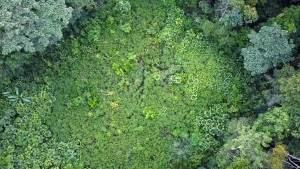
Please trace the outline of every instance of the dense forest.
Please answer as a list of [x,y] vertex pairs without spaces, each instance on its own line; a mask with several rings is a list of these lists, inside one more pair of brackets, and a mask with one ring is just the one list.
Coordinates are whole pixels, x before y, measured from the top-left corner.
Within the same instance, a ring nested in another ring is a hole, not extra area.
[[0,169],[279,169],[300,168],[300,0],[0,0]]

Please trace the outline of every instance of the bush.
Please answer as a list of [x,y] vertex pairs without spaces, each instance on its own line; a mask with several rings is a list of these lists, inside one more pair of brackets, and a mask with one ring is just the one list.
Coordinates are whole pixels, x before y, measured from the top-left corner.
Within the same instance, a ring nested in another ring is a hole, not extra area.
[[30,98],[30,102],[17,101],[11,108],[15,115],[10,117],[13,119],[5,119],[8,123],[5,124],[4,130],[0,130],[0,168],[42,168],[57,167],[70,168],[79,167],[76,159],[78,147],[75,143],[69,143],[59,142],[54,139],[51,132],[45,124],[45,117],[51,112],[54,99],[52,95],[46,90],[42,90],[32,97]]

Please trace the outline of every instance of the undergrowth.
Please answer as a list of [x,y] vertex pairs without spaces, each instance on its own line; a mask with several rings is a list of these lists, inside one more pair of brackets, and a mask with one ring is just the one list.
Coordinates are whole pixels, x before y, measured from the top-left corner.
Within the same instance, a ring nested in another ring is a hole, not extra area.
[[63,41],[53,55],[59,58],[59,62],[52,60],[44,60],[48,63],[48,73],[42,77],[45,84],[53,90],[56,100],[53,104],[52,113],[47,114],[46,122],[56,139],[65,142],[78,141],[81,162],[85,168],[163,168],[194,168],[207,162],[209,156],[214,154],[220,145],[227,121],[233,116],[238,116],[240,111],[246,109],[244,91],[246,83],[239,71],[233,60],[218,53],[216,49],[204,40],[202,35],[196,31],[180,9],[176,7],[174,1],[132,1],[122,8],[122,4],[109,3],[102,7],[95,13],[93,18],[80,23],[81,32]]

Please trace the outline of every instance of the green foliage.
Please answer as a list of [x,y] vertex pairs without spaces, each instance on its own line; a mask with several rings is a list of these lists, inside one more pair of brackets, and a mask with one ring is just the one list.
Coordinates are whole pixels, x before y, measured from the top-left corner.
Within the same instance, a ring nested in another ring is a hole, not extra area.
[[11,105],[14,106],[18,103],[22,104],[23,103],[28,103],[30,102],[30,98],[23,95],[23,93],[20,93],[18,88],[16,86],[15,91],[15,93],[7,92],[3,92],[2,94],[6,97],[7,97],[8,100]]
[[291,6],[287,8],[284,8],[282,12],[277,16],[268,20],[269,23],[274,23],[274,22],[278,24],[285,30],[289,31],[289,33],[294,33],[299,29],[297,25],[300,19],[300,6]]
[[[234,120],[228,125],[233,126],[238,126],[234,129],[237,131],[230,131],[232,128],[227,131],[237,133],[231,136],[231,138],[227,139],[225,143],[218,153],[217,156],[218,167],[221,168],[231,167],[240,168],[249,168],[253,169],[262,168],[266,165],[268,154],[263,149],[269,147],[269,144],[272,140],[268,135],[262,132],[258,132],[251,128],[249,125],[245,124],[245,120],[239,121]],[[236,160],[234,159],[239,158]]]
[[95,106],[97,102],[97,97],[93,96],[92,95],[90,92],[87,92],[86,95],[88,104],[90,108],[96,107]]
[[242,26],[243,22],[243,17],[242,15],[239,7],[234,7],[234,8],[225,14],[224,17],[221,18],[221,22],[224,22],[225,27],[232,28],[239,26]]
[[45,50],[47,46],[52,45],[62,38],[62,29],[68,26],[71,15],[72,9],[66,7],[64,0],[60,0],[56,1],[52,0],[48,1],[44,0],[39,1],[31,0],[20,0],[16,1],[4,0],[0,2],[0,52],[1,50],[0,59],[0,76],[1,80],[0,85],[0,89],[5,85],[10,84],[11,80],[25,75],[28,71],[25,66],[34,63],[34,52],[40,52]]
[[298,72],[297,72],[290,77],[287,77],[279,79],[280,85],[280,91],[282,92],[282,96],[284,100],[284,104],[286,105],[295,106],[300,104],[300,86],[298,85],[300,82],[300,73]]
[[70,24],[72,28],[74,28],[75,32],[79,32],[76,21],[77,21],[81,19],[87,19],[93,11],[98,9],[102,7],[104,4],[104,0],[65,0],[66,5],[69,7],[69,6],[73,8],[72,13],[72,17],[70,20]]
[[227,55],[231,57],[239,57],[241,50],[241,48],[245,47],[248,40],[247,35],[250,31],[248,28],[242,28],[238,31],[232,30],[227,29],[224,24],[220,22],[215,23],[207,19],[203,19],[199,21],[199,26],[201,30],[206,41],[207,41],[214,44],[218,50],[223,52]]
[[280,90],[282,94],[283,104],[289,113],[290,119],[290,128],[292,135],[298,138],[300,138],[300,132],[299,113],[300,115],[299,109],[300,101],[299,103],[300,95],[300,88],[299,84],[300,82],[299,77],[300,79],[300,73],[296,71],[292,76],[288,77],[284,77],[279,79],[280,86]]
[[122,13],[129,12],[131,10],[131,6],[129,2],[129,1],[122,0],[118,0],[115,7],[114,6],[114,10],[115,10]]
[[288,152],[283,145],[277,145],[272,149],[272,153],[269,161],[271,168],[272,169],[282,169],[284,168],[283,161],[285,161],[286,155],[287,157]]
[[281,29],[277,24],[274,24],[270,27],[266,26],[262,27],[258,33],[253,31],[248,35],[250,39],[251,45],[246,48],[242,48],[242,54],[244,58],[244,65],[245,69],[251,72],[251,75],[255,75],[265,73],[271,68],[276,66],[280,63],[285,63],[292,60],[291,55],[292,49],[294,45],[288,42],[287,35],[287,31]]
[[259,132],[263,132],[271,137],[276,139],[278,140],[282,140],[286,133],[288,132],[289,128],[288,123],[289,125],[289,116],[285,109],[279,108],[274,108],[264,113],[259,115],[258,119],[256,121],[253,126],[253,129]]
[[298,72],[295,69],[295,68],[288,64],[286,64],[280,69],[275,69],[274,72],[274,76],[276,80],[276,84],[277,82],[279,86],[280,84],[280,79],[285,80],[289,78]]
[[225,128],[228,119],[228,115],[223,109],[220,105],[214,105],[213,107],[203,112],[199,113],[199,114],[196,118],[196,126],[200,128],[198,129],[203,132],[212,136],[221,136],[226,131]]
[[31,63],[30,59],[34,56],[32,54],[19,52],[14,52],[16,53],[11,54],[8,56],[0,56],[0,58],[2,58],[4,62],[1,66],[3,68],[7,71],[13,74],[20,74],[25,70],[22,67],[22,66],[30,64]]
[[15,51],[21,51],[21,50],[32,53],[38,51],[43,51],[48,46],[56,42],[62,38],[62,29],[67,26],[71,17],[72,9],[65,6],[64,0],[60,0],[56,1],[52,0],[47,1],[43,0],[39,1],[32,0],[28,1],[23,0],[19,1],[2,0],[0,3],[1,8],[0,12],[0,32],[1,36],[0,43],[2,54],[6,55],[11,53]]
[[238,157],[234,158],[233,162],[225,169],[248,169],[250,168],[250,164],[249,159],[241,158],[242,157]]
[[200,10],[205,14],[210,14],[212,11],[212,9],[208,1],[199,1],[198,5],[199,5]]
[[286,146],[286,150],[290,151],[289,152],[289,154],[291,154],[297,157],[299,157],[300,155],[300,140],[297,138],[294,137],[290,139],[289,140],[287,143],[288,145]]
[[0,68],[0,80],[1,78],[0,85],[0,89],[2,89],[2,90],[6,87],[4,86],[9,86],[11,82],[11,74],[2,69],[1,70],[1,65]]
[[4,89],[5,87],[3,86],[9,86],[11,82],[12,79],[17,78],[24,76],[28,71],[29,70],[25,68],[26,66],[33,63],[32,56],[33,58],[33,55],[28,53],[16,52],[6,56],[0,54],[0,80],[1,78],[0,85],[0,89],[3,89],[2,92]]
[[31,102],[27,104],[23,104],[20,102],[16,103],[14,107],[17,115],[15,119],[10,123],[6,125],[4,129],[0,134],[0,168],[48,168],[50,167],[55,168],[61,167],[66,168],[80,167],[76,163],[78,145],[71,143],[58,142],[52,138],[53,135],[45,124],[45,118],[51,111],[54,99],[48,91],[42,90],[32,97]]
[[[85,8],[90,9],[94,8],[97,4],[98,3],[94,0],[66,0],[66,4],[70,5],[71,7],[76,9],[77,8]],[[100,0],[101,3],[102,0]]]
[[91,42],[98,42],[100,41],[100,37],[101,27],[100,23],[95,21],[94,19],[88,26],[88,28],[90,28],[87,32],[83,32],[83,30],[81,34],[87,34],[87,39]]
[[258,19],[258,15],[255,7],[250,5],[246,4],[244,0],[234,0],[230,1],[224,0],[218,0],[215,6],[215,11],[216,13],[219,17],[221,22],[222,22],[229,28],[233,28],[237,26],[241,26],[243,23],[247,23],[245,24],[256,22]]
[[245,0],[245,3],[250,5],[253,6],[260,4],[264,4],[268,1],[266,0]]
[[130,33],[132,29],[129,23],[125,23],[125,24],[120,26],[120,29],[126,33]]
[[[241,121],[237,122],[239,127],[226,126],[228,120],[241,114],[249,107],[247,95],[243,93],[248,86],[233,55],[239,53],[238,47],[243,46],[249,29],[245,28],[230,30],[218,23],[202,20],[196,25],[192,20],[184,16],[184,12],[197,12],[198,0],[183,1],[179,0],[149,1],[142,0],[136,1],[114,0],[107,1],[92,13],[93,18],[79,21],[75,31],[53,50],[40,57],[45,66],[38,65],[36,69],[45,69],[46,73],[41,75],[35,71],[32,79],[51,88],[56,101],[49,91],[29,83],[30,90],[24,92],[4,93],[0,98],[0,107],[6,109],[0,111],[0,168],[55,168],[142,168],[196,168],[200,166],[216,166],[215,154],[225,138],[226,143],[223,149],[224,160],[218,157],[220,168],[243,168],[260,166],[266,154],[260,144],[266,146],[271,140],[266,134],[256,131]],[[77,10],[85,9],[89,10],[95,6],[94,1],[87,0],[79,2],[75,0],[66,2]],[[9,56],[23,65],[22,59],[13,52],[0,62],[15,69],[20,65],[9,62]],[[248,21],[245,14],[247,5],[243,4],[230,4],[239,8],[238,13],[242,15],[242,22]],[[200,4],[202,12],[209,14],[210,3]],[[281,124],[268,119],[266,114],[261,122]],[[24,104],[24,99],[28,95],[32,96],[29,103]],[[232,147],[240,149],[234,154],[229,154]],[[2,103],[5,97],[14,104]],[[61,11],[56,11],[52,16],[56,17]],[[178,9],[177,4],[181,5],[185,10]],[[40,3],[53,1],[36,1]],[[240,25],[240,23],[234,23],[230,25]],[[254,154],[257,159],[249,155]],[[71,12],[63,6],[66,11]]]
[[175,0],[177,5],[181,7],[181,9],[184,9],[193,8],[197,7],[198,1],[200,4],[200,1],[194,0]]
[[242,76],[237,73],[239,69],[234,60],[219,54],[217,50],[204,40],[203,35],[195,32],[181,10],[175,7],[174,0],[157,2],[130,1],[131,10],[121,11],[110,10],[116,7],[116,3],[109,3],[96,13],[95,18],[81,22],[81,33],[79,37],[66,39],[54,53],[61,58],[58,70],[64,73],[56,74],[50,68],[47,74],[47,84],[54,89],[54,94],[57,100],[54,104],[53,111],[47,120],[51,130],[57,134],[57,139],[66,142],[73,140],[80,140],[82,153],[81,157],[84,167],[97,168],[158,168],[177,168],[182,167],[195,168],[201,163],[219,147],[225,130],[225,124],[231,115],[237,115],[247,101],[244,97],[243,93],[246,83]]

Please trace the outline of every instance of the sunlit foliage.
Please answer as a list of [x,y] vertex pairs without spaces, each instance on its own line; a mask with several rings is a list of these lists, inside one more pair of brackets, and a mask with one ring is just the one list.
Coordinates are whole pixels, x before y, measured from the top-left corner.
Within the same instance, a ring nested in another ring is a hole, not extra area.
[[[123,168],[134,169],[138,168],[169,169],[208,169],[212,168],[231,169],[283,168],[285,159],[288,151],[294,155],[299,156],[300,121],[299,116],[299,59],[297,55],[299,42],[299,9],[295,2],[266,0],[109,0],[15,0],[11,1],[5,0],[0,2],[0,92],[0,168],[45,168],[106,169]],[[60,40],[64,32],[64,40]]]
[[[213,47],[203,40],[203,36],[191,30],[185,30],[185,26],[188,22],[180,9],[174,7],[175,3],[167,2],[159,4],[154,4],[130,1],[130,10],[118,10],[115,3],[110,4],[117,11],[99,10],[98,18],[82,22],[83,27],[80,38],[71,38],[66,40],[57,52],[65,62],[61,63],[57,73],[53,74],[51,68],[46,83],[54,89],[57,100],[52,114],[47,122],[52,130],[58,132],[58,138],[67,141],[74,139],[79,139],[83,146],[82,158],[85,164],[91,167],[116,168],[120,167],[135,168],[142,166],[146,168],[166,168],[184,166],[195,167],[221,145],[219,139],[224,133],[227,120],[232,115],[236,115],[243,106],[244,97],[242,93],[245,83],[240,75],[234,73],[238,68],[233,61],[217,53]],[[67,53],[65,49],[70,49]]]
[[5,118],[6,122],[1,121],[0,147],[0,168],[44,168],[65,166],[63,168],[72,168],[79,165],[76,160],[77,156],[76,150],[80,147],[70,142],[61,142],[57,141],[53,138],[53,134],[45,124],[44,125],[46,117],[50,113],[54,99],[48,91],[44,90],[36,94],[25,102],[20,100],[6,111],[15,114],[11,118],[13,119]]

